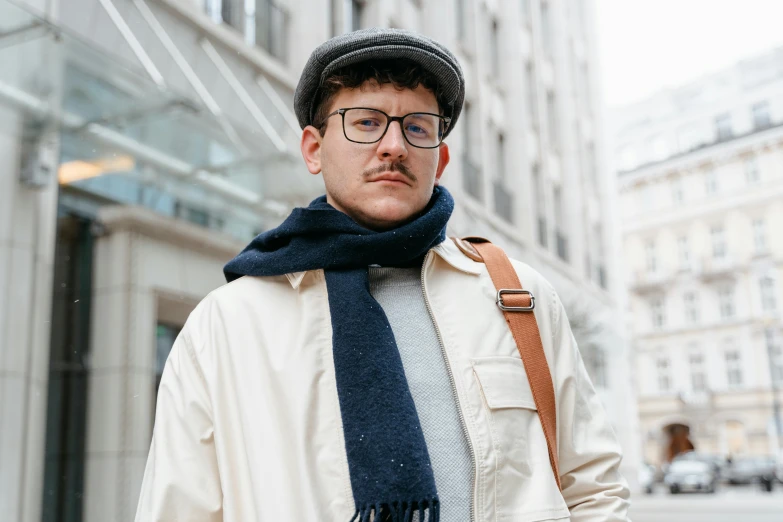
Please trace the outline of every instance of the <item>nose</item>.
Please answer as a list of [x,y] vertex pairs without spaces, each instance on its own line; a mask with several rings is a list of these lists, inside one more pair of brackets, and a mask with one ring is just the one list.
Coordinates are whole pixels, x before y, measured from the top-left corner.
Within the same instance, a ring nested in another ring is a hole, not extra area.
[[380,159],[385,160],[404,160],[407,156],[407,143],[402,133],[401,123],[398,120],[391,123],[384,136],[379,143],[377,149],[377,154]]

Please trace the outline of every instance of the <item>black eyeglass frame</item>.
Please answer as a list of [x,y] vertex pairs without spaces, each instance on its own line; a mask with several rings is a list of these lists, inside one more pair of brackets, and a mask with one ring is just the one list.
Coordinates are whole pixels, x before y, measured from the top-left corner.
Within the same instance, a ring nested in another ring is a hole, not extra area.
[[[337,114],[341,115],[343,133],[345,138],[352,143],[365,144],[372,144],[381,141],[387,132],[392,122],[397,121],[399,122],[402,134],[406,142],[414,147],[424,149],[433,149],[439,147],[443,142],[445,134],[451,121],[451,117],[446,117],[438,114],[425,112],[416,112],[394,117],[389,115],[380,109],[365,107],[350,107],[348,108],[340,108],[325,116],[322,125],[331,117]],[[378,112],[386,116],[387,120],[386,128],[378,139],[371,142],[362,142],[353,140],[348,137],[345,128],[345,112],[355,109],[362,110],[370,110]],[[439,134],[439,141],[436,145],[428,147],[419,146],[410,141],[402,125],[405,118],[414,114],[430,115],[440,118],[443,123],[443,130]]]

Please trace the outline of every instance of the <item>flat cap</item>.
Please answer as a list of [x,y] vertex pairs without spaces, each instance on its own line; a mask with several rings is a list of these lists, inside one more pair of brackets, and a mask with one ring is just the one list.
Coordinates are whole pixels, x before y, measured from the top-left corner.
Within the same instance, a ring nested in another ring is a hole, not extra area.
[[345,66],[371,60],[406,59],[412,60],[434,75],[438,82],[443,96],[438,100],[446,116],[451,118],[451,122],[443,137],[448,135],[456,122],[463,106],[465,93],[465,82],[462,70],[456,57],[444,46],[436,41],[414,32],[400,29],[371,28],[356,31],[335,37],[323,43],[314,50],[304,68],[294,95],[294,108],[299,124],[303,129],[313,123],[317,94],[326,79],[337,70]]

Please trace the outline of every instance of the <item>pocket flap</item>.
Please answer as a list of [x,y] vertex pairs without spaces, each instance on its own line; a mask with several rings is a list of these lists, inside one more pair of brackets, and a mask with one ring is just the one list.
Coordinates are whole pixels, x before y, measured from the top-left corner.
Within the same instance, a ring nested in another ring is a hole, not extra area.
[[536,410],[535,402],[533,398],[528,379],[521,359],[513,357],[485,357],[472,359],[474,372],[481,387],[489,409],[510,408],[523,408]]

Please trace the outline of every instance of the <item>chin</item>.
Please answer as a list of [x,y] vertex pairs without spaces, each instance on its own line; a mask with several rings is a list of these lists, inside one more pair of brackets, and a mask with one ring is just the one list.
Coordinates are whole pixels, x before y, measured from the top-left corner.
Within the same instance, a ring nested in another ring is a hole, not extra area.
[[414,217],[422,210],[424,206],[420,206],[410,201],[400,201],[393,198],[384,198],[384,200],[372,203],[368,202],[369,204],[358,210],[357,214],[363,218],[360,220],[373,228],[391,229],[409,221]]

